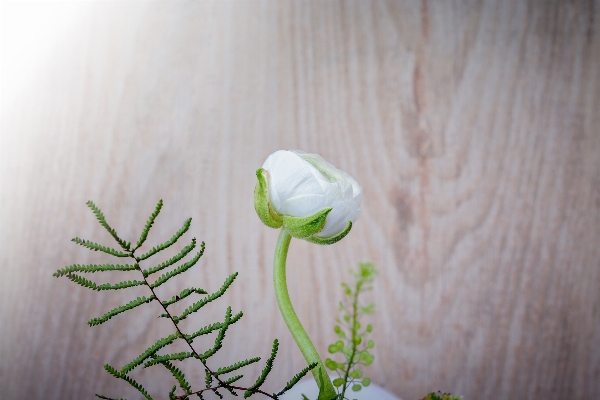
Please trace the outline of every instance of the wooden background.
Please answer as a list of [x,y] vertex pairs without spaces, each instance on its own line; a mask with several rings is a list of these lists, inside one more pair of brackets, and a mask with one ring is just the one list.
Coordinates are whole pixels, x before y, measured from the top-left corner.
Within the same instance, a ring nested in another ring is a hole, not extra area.
[[[104,363],[122,366],[171,328],[157,317],[157,305],[149,305],[90,329],[85,322],[145,291],[93,292],[50,274],[68,264],[113,261],[109,256],[88,251],[70,242],[75,236],[110,244],[112,240],[84,204],[94,199],[120,234],[134,241],[159,198],[166,203],[147,244],[163,242],[190,216],[194,221],[187,237],[206,241],[207,250],[198,267],[161,293],[169,296],[186,284],[216,290],[228,274],[239,270],[240,276],[228,294],[195,318],[198,325],[220,320],[227,305],[246,314],[231,330],[215,362],[224,364],[257,355],[267,358],[273,337],[281,340],[278,366],[266,384],[273,391],[305,365],[277,310],[271,283],[271,261],[278,232],[263,226],[253,211],[254,172],[276,149],[300,149],[319,154],[357,179],[364,189],[363,214],[347,238],[328,248],[293,240],[288,268],[292,300],[321,353],[334,339],[332,327],[341,290],[338,283],[359,260],[372,260],[381,271],[370,299],[377,303],[374,332],[376,361],[366,375],[406,400],[414,400],[438,389],[465,395],[465,399],[589,399],[600,395],[600,3],[588,1],[497,1],[201,2],[114,2],[85,5],[51,50],[34,65],[15,66],[33,71],[17,84],[4,69],[0,145],[0,396],[4,399],[88,399],[98,392],[108,396],[138,398],[125,382],[114,379],[101,368]],[[160,399],[172,385],[166,373],[149,370],[132,374]],[[195,382],[204,379],[199,370],[184,362]],[[120,278],[95,275],[97,283]],[[259,370],[249,367],[249,382]],[[3,44],[18,38],[3,35]],[[13,18],[5,9],[4,22]]]

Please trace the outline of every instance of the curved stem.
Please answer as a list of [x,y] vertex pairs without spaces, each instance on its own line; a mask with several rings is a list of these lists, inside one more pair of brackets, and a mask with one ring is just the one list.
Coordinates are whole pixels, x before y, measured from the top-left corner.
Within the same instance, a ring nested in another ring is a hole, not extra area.
[[282,228],[277,243],[274,260],[274,281],[276,298],[283,317],[286,324],[304,357],[308,364],[317,363],[317,365],[312,372],[319,388],[319,395],[318,400],[330,400],[336,398],[336,392],[327,374],[323,363],[308,335],[302,325],[293,308],[288,292],[286,280],[286,260],[290,242],[292,237],[285,228]]

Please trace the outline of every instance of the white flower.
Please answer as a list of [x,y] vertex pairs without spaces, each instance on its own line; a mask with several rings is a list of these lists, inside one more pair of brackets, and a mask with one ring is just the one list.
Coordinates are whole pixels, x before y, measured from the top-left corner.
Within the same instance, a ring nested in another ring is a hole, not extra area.
[[[259,180],[258,191],[260,187],[261,174],[265,178],[268,201],[268,216],[262,217],[255,199],[256,210],[267,225],[274,227],[285,225],[286,217],[309,218],[304,223],[311,221],[323,210],[329,210],[322,216],[326,217],[324,225],[320,226],[318,232],[308,235],[315,239],[324,238],[334,238],[341,234],[346,235],[352,224],[360,217],[360,204],[362,196],[362,189],[354,179],[345,172],[338,169],[316,154],[311,154],[296,150],[290,151],[280,150],[270,155],[257,173]],[[264,220],[271,218],[269,222]]]

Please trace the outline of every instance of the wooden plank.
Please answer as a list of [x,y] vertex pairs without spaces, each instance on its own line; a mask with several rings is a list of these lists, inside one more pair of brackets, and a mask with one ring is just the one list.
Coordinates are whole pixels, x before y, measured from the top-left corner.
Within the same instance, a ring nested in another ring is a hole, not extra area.
[[[109,3],[91,5],[27,80],[18,85],[3,83],[0,147],[0,265],[0,390],[6,398],[88,398],[94,393],[136,399],[134,391],[101,370],[104,363],[123,366],[156,339],[172,332],[151,305],[91,329],[84,322],[144,292],[139,288],[123,293],[91,292],[50,276],[60,266],[109,260],[68,242],[75,236],[107,243],[111,241],[84,204],[92,198],[123,237],[135,239],[159,198],[166,203],[147,243],[150,247],[169,237],[188,216],[194,219],[188,239],[206,240],[207,250],[198,267],[162,293],[169,296],[183,284],[216,290],[230,272],[241,272],[231,292],[185,329],[221,319],[227,304],[246,315],[231,331],[215,362],[225,364],[256,355],[267,357],[273,337],[281,340],[279,365],[266,385],[274,391],[305,364],[278,313],[271,285],[271,263],[277,232],[262,225],[252,209],[254,172],[274,150],[296,148],[320,154],[357,178],[364,188],[363,214],[348,237],[334,246],[321,247],[294,240],[289,258],[290,292],[296,308],[322,355],[333,338],[332,328],[341,291],[337,281],[349,279],[348,269],[365,259],[373,260],[381,272],[371,299],[377,303],[374,337],[376,361],[367,373],[374,381],[408,400],[438,389],[463,394],[465,399],[494,398],[582,399],[600,397],[600,112],[600,8],[596,2],[415,2],[367,2],[235,2]],[[171,388],[167,374],[151,369],[133,374],[159,399]],[[193,381],[202,383],[203,373],[186,363]],[[260,369],[248,368],[248,384]],[[10,86],[22,88],[18,93],[3,90]]]

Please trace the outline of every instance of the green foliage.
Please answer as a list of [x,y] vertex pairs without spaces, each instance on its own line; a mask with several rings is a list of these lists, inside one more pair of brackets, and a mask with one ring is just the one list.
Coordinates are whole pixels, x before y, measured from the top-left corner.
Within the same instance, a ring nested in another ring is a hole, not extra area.
[[421,400],[463,400],[463,396],[459,396],[453,395],[449,393],[442,393],[438,391],[437,394],[433,392],[430,393],[424,398]]
[[276,338],[273,343],[271,355],[266,362],[265,368],[262,370],[261,374],[256,381],[244,394],[244,399],[249,397],[256,392],[265,381],[268,375],[272,369],[273,365],[278,349],[279,342]]
[[277,397],[283,394],[289,390],[304,377],[307,373],[318,365],[317,363],[312,363],[307,367],[302,370],[291,379],[281,391],[277,393]]
[[372,289],[371,285],[375,278],[377,272],[371,263],[359,263],[358,271],[351,271],[355,281],[353,287],[346,283],[341,283],[348,301],[340,303],[339,310],[343,313],[342,320],[338,318],[334,330],[339,339],[328,347],[328,352],[332,354],[342,353],[344,360],[339,362],[327,357],[325,364],[327,368],[338,373],[338,378],[334,379],[332,383],[339,390],[338,399],[345,399],[346,392],[350,387],[355,393],[363,388],[370,385],[371,380],[363,376],[363,370],[358,368],[368,366],[373,362],[374,356],[368,351],[375,346],[373,341],[364,339],[368,333],[372,332],[372,325],[368,324],[364,329],[360,322],[363,316],[374,313],[374,305],[363,306],[359,301],[359,296],[364,292]]
[[104,264],[98,265],[94,264],[84,265],[75,264],[63,268],[56,271],[53,275],[55,277],[61,277],[69,274],[73,272],[77,272],[90,273],[108,271],[131,271],[137,269],[136,265],[129,264],[125,265]]
[[183,234],[187,232],[191,224],[191,217],[184,222],[183,227],[179,230],[166,242],[153,248],[149,251],[138,258],[139,262],[140,261],[144,260],[173,245]]
[[143,304],[148,303],[156,299],[156,298],[153,294],[149,297],[140,297],[122,306],[116,307],[115,309],[111,310],[102,316],[98,318],[94,318],[88,321],[88,325],[93,326],[101,324],[107,321],[117,314],[130,310],[134,308]]
[[[74,242],[91,250],[103,252],[113,256],[130,258],[133,264],[91,264],[87,265],[73,264],[58,270],[52,275],[58,278],[64,277],[82,286],[96,291],[125,289],[137,286],[145,286],[149,292],[146,296],[139,297],[109,311],[100,317],[91,319],[87,324],[94,326],[106,322],[113,317],[147,303],[157,300],[164,312],[158,316],[170,319],[174,325],[175,331],[171,334],[158,340],[120,370],[107,364],[103,368],[113,376],[127,382],[141,393],[147,400],[153,400],[144,387],[133,379],[128,374],[138,367],[146,368],[157,365],[162,365],[168,370],[177,382],[183,394],[177,394],[177,384],[168,393],[168,398],[174,400],[188,399],[192,394],[203,400],[203,391],[211,391],[223,399],[223,395],[218,389],[224,389],[233,395],[238,397],[238,392],[244,392],[244,398],[258,393],[276,400],[278,395],[265,392],[259,389],[272,369],[279,341],[274,341],[271,355],[256,382],[249,388],[232,385],[244,376],[240,374],[224,378],[220,376],[236,371],[248,365],[259,361],[260,357],[251,358],[213,369],[208,366],[207,361],[222,348],[228,328],[244,315],[241,311],[233,315],[231,307],[227,307],[223,321],[211,323],[190,334],[183,332],[178,323],[208,304],[221,297],[237,278],[237,273],[228,276],[221,287],[211,295],[203,289],[193,287],[184,289],[178,295],[174,295],[168,300],[160,300],[154,290],[174,277],[191,269],[201,258],[205,249],[204,242],[194,257],[178,266],[175,266],[197,247],[195,238],[177,254],[166,261],[148,269],[142,269],[141,262],[170,247],[190,229],[191,218],[186,220],[182,227],[167,241],[138,256],[134,253],[143,245],[163,205],[162,199],[148,219],[134,248],[131,247],[131,243],[120,238],[115,229],[110,226],[101,210],[91,200],[87,204],[99,222],[117,242],[123,251],[116,250],[87,240],[73,238]],[[181,369],[173,364],[186,359],[195,359],[201,361],[206,374],[206,388],[194,391]],[[139,271],[141,280],[126,280],[116,283],[97,283],[80,275],[107,271]],[[189,305],[179,316],[169,313],[168,307],[194,294],[205,296]],[[216,332],[214,345],[203,352],[199,352],[191,345],[195,338]],[[190,350],[175,353],[157,354],[161,350],[179,340],[183,340]],[[291,380],[280,394],[288,390],[304,376],[315,364],[304,369]],[[172,267],[151,283],[148,279],[151,275]],[[96,394],[100,399],[117,400],[102,395]]]
[[[152,274],[172,265],[177,262],[183,258],[196,247],[196,240],[197,239],[193,238],[191,243],[183,248],[180,253],[166,261],[154,267],[147,270],[143,270],[144,277],[147,277]],[[204,242],[202,245],[203,248],[202,251],[204,250]]]

